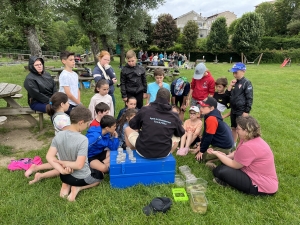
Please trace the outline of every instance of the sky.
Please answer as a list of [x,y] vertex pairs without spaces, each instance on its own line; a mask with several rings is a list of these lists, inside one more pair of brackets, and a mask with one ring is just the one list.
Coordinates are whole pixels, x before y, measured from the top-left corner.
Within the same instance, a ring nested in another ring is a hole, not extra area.
[[193,10],[198,13],[202,15],[203,17],[207,17],[212,15],[226,11],[230,11],[237,15],[239,19],[244,13],[248,12],[252,12],[256,9],[254,6],[269,0],[250,0],[252,1],[246,0],[212,0],[208,1],[194,0],[165,0],[165,3],[155,10],[149,12],[152,17],[154,17],[152,21],[157,22],[157,18],[160,14],[167,13],[171,14],[174,19]]

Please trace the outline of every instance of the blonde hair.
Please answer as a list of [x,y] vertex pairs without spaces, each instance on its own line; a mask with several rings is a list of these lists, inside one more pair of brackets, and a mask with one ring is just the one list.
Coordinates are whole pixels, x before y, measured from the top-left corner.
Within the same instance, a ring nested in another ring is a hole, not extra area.
[[130,51],[127,51],[126,56],[127,60],[128,59],[135,57],[136,57],[136,53],[132,50],[128,50]]
[[106,55],[110,56],[110,53],[108,51],[104,50],[101,51],[101,52],[97,54],[98,59],[100,60],[101,59]]

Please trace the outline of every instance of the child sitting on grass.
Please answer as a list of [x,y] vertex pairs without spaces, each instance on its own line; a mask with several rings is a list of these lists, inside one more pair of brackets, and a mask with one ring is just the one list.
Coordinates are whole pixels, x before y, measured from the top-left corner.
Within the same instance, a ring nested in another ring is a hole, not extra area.
[[[55,131],[55,135],[60,131],[64,130],[71,124],[70,121],[70,116],[65,113],[69,108],[68,96],[64,93],[60,92],[56,92],[50,99],[50,103],[46,106],[46,110],[48,114],[51,118],[51,120],[53,123]],[[29,184],[33,184],[43,179],[48,178],[55,177],[59,175],[59,171],[58,171],[52,167],[50,163],[43,163],[45,164],[38,165],[32,164],[28,170],[27,169],[24,175],[28,178],[35,172],[35,175],[33,180],[29,181]],[[44,173],[40,173],[37,171],[48,170],[50,169],[51,170]]]
[[118,115],[117,120],[119,120],[124,113],[125,113],[127,109],[135,109],[139,110],[136,108],[137,102],[137,101],[135,97],[131,96],[132,97],[127,98],[126,102],[125,100],[126,107],[125,107],[122,109],[120,111]]
[[102,102],[101,102],[99,103],[95,106],[95,108],[96,116],[94,120],[91,122],[90,126],[95,126],[99,127],[100,126],[100,122],[103,116],[108,114],[110,109],[108,105],[106,103]]
[[202,121],[197,117],[199,114],[200,109],[196,106],[193,106],[189,109],[190,119],[187,119],[184,123],[185,134],[181,137],[180,143],[180,147],[178,151],[177,150],[177,155],[185,156],[188,153],[189,149],[190,146],[199,135],[201,131],[202,125]]
[[[86,137],[79,132],[81,132],[86,129],[92,118],[89,110],[81,105],[74,108],[70,113],[71,125],[66,128],[66,130],[59,132],[54,138],[49,149],[46,157],[48,162],[60,173],[60,178],[63,183],[61,188],[60,195],[62,197],[67,197],[69,201],[74,201],[79,191],[98,185],[103,178],[103,174],[100,172],[91,170],[88,164],[87,156],[88,146],[88,141]],[[56,160],[56,154],[59,153],[60,160]]]
[[102,102],[106,103],[109,107],[110,108],[109,115],[114,116],[114,107],[112,98],[108,93],[109,89],[109,85],[107,81],[103,79],[102,79],[97,82],[94,92],[96,94],[91,98],[90,102],[89,107],[88,107],[92,114],[92,119],[96,118],[95,106],[99,103]]
[[110,163],[110,150],[113,151],[117,150],[119,143],[118,135],[116,131],[116,119],[110,115],[106,115],[102,117],[100,123],[100,127],[93,126],[89,128],[86,135],[88,139],[89,143],[88,150],[88,159],[91,168],[102,172],[107,173],[109,169]]
[[119,137],[119,147],[123,148],[124,150],[126,149],[125,136],[124,132],[125,128],[129,126],[129,121],[135,116],[138,111],[139,110],[133,109],[127,109],[125,112],[117,122],[117,129],[116,129],[118,133]]

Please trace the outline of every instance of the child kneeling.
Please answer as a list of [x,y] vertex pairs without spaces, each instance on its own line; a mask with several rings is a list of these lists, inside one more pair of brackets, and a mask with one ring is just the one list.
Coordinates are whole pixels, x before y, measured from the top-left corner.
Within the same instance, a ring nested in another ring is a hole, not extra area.
[[[88,150],[88,139],[83,135],[80,132],[86,129],[92,118],[91,112],[83,106],[77,106],[71,111],[70,115],[71,125],[67,127],[65,131],[60,131],[54,138],[49,149],[46,157],[48,162],[60,173],[60,178],[63,183],[61,188],[60,195],[62,197],[67,197],[69,201],[74,201],[79,191],[98,185],[103,178],[103,173],[96,171],[90,169],[87,156]],[[56,154],[59,153],[60,160],[57,161]]]

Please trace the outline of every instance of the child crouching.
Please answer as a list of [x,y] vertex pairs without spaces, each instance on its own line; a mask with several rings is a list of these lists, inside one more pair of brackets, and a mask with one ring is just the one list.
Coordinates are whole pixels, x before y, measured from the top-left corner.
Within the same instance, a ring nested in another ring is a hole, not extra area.
[[[83,135],[80,132],[86,129],[92,118],[91,113],[88,109],[83,106],[78,106],[72,110],[70,114],[71,125],[67,127],[65,131],[60,131],[54,138],[49,149],[46,157],[48,162],[60,173],[60,178],[63,183],[61,188],[60,195],[62,197],[67,197],[69,201],[74,201],[79,191],[98,185],[103,177],[103,173],[96,171],[92,173],[89,167],[87,158],[88,146],[88,139]],[[57,160],[56,155],[58,152],[61,160]]]

